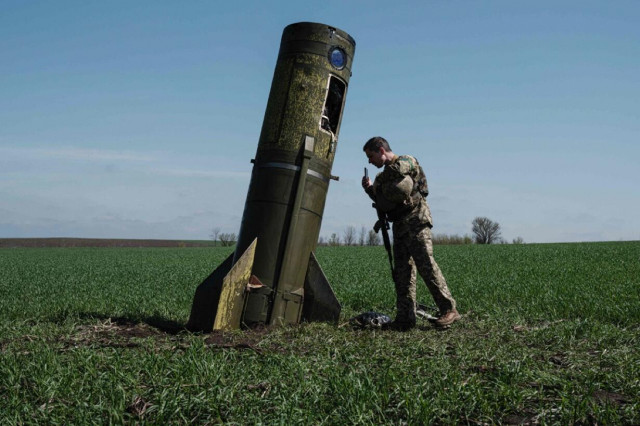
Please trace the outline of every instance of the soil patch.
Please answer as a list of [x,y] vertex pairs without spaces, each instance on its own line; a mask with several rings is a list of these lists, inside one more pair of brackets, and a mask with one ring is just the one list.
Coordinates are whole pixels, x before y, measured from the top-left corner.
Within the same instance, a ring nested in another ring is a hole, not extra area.
[[[178,331],[171,328],[157,327],[152,324],[143,323],[120,318],[108,318],[96,324],[78,325],[74,333],[61,339],[64,349],[67,350],[81,346],[114,347],[120,348],[127,347],[137,347],[144,344],[144,340],[152,339],[155,346],[159,349],[172,349],[185,350],[191,345],[190,338],[193,334],[183,329]],[[282,348],[271,343],[265,345],[263,341],[269,332],[268,328],[227,332],[223,331],[214,331],[210,333],[200,335],[206,345],[213,349],[251,350],[259,354],[275,351],[282,352]]]

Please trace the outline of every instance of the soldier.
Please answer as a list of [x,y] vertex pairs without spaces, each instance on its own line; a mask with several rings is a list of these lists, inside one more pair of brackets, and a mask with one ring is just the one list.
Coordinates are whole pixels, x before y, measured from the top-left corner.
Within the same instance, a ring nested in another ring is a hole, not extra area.
[[394,279],[397,298],[397,315],[390,328],[406,331],[416,326],[416,268],[425,282],[440,311],[440,317],[433,323],[438,327],[447,327],[460,318],[455,302],[448,288],[445,280],[434,258],[431,232],[432,224],[431,214],[426,199],[428,192],[426,177],[416,158],[408,155],[398,156],[393,153],[387,141],[381,137],[374,137],[366,142],[363,149],[370,163],[379,168],[384,167],[383,171],[377,175],[373,184],[368,177],[363,177],[362,184],[365,191],[376,203],[378,209],[382,210],[393,224],[393,253],[395,260]]

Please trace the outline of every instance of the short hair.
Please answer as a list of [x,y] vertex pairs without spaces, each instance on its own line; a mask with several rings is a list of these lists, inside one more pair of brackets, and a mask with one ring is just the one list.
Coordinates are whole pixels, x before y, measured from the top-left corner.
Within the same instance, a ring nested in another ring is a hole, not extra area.
[[366,142],[363,148],[363,151],[368,151],[377,152],[382,147],[386,151],[390,152],[391,150],[390,146],[386,139],[377,135],[376,137],[373,137]]

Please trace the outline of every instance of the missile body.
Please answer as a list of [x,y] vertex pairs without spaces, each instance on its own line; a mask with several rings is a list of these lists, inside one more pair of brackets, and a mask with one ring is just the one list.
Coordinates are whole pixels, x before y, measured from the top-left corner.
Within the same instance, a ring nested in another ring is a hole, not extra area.
[[293,324],[305,320],[338,321],[340,306],[314,255],[330,180],[336,178],[331,175],[356,42],[345,32],[330,26],[314,23],[297,23],[287,26],[284,30],[255,159],[235,252],[197,288],[188,327],[193,330],[206,331],[244,326]]

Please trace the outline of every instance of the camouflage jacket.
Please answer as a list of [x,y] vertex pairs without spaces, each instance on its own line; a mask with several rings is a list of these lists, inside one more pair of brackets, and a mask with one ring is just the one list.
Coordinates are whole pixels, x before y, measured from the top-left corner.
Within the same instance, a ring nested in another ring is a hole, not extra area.
[[432,227],[432,219],[429,207],[426,201],[428,190],[425,175],[417,160],[410,155],[396,156],[389,165],[385,165],[383,172],[378,173],[372,186],[367,192],[372,199],[376,201],[376,194],[384,193],[393,185],[408,175],[413,182],[413,188],[408,196],[392,211],[388,213],[389,220],[393,222],[394,237],[399,237],[410,231],[423,229],[425,226]]

